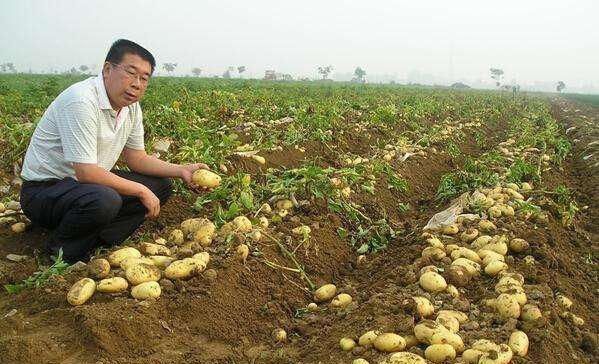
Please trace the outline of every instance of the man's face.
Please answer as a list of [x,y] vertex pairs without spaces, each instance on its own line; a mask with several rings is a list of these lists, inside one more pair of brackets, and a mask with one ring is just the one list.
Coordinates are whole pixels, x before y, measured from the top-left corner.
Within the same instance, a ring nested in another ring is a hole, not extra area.
[[132,104],[140,100],[145,92],[151,73],[151,64],[135,54],[125,54],[119,64],[115,64],[106,62],[103,68],[103,75],[106,91],[112,107],[117,110]]

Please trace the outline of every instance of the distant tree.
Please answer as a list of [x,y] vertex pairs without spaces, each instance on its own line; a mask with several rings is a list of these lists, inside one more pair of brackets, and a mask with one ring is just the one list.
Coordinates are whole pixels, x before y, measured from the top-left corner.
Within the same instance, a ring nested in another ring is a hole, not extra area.
[[504,72],[502,69],[494,68],[490,68],[491,78],[496,81],[495,82],[497,87],[500,87],[501,85],[502,78],[504,74]]
[[246,71],[246,66],[238,66],[237,69],[240,76],[241,76],[242,73]]
[[8,62],[6,63],[0,64],[0,71],[4,73],[10,72],[12,73],[16,73],[16,70],[14,65],[12,62]]
[[557,82],[556,88],[557,92],[561,93],[566,87],[565,83],[562,81],[558,81],[558,84]]
[[202,72],[202,69],[197,67],[192,69],[192,72],[194,76],[199,77]]
[[365,82],[365,79],[366,71],[361,68],[362,67],[357,67],[354,72],[354,77],[351,81],[363,83]]
[[82,72],[80,73],[86,74],[89,69],[90,68],[86,65],[81,65],[79,68],[79,70]]
[[322,80],[326,80],[328,76],[331,72],[333,69],[334,68],[330,65],[324,67],[320,66],[318,68],[318,74],[319,72],[322,76]]
[[455,82],[457,83],[453,83],[450,87],[456,89],[468,89],[471,87],[461,82]]
[[174,71],[177,66],[177,63],[163,63],[163,69],[166,70],[169,75]]

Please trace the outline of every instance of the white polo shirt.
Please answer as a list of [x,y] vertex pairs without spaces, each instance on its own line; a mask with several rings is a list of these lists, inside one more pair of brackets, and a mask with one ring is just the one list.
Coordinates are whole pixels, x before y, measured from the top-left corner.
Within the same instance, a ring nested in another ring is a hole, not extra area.
[[50,105],[36,127],[27,150],[21,174],[22,179],[29,181],[40,181],[50,179],[76,178],[72,163],[91,163],[110,171],[116,163],[124,147],[140,150],[144,150],[144,133],[142,121],[142,111],[138,102],[121,109],[118,115],[111,107],[101,74],[72,85],[61,93]]

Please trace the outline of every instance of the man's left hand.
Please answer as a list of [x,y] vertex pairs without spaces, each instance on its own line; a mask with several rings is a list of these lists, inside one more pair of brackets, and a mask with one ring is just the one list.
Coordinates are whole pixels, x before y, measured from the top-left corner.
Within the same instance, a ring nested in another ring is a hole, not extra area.
[[202,163],[194,163],[196,164],[192,164],[180,165],[180,178],[184,180],[184,182],[191,188],[196,189],[199,187],[192,182],[192,176],[195,171],[199,169],[204,169],[208,170],[210,169],[206,164]]

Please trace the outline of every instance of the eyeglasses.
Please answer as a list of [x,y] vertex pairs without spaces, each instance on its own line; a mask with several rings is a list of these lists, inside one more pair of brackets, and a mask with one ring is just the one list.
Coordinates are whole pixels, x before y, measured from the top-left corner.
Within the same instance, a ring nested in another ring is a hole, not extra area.
[[122,70],[128,78],[132,80],[137,79],[140,83],[141,84],[145,86],[148,84],[150,78],[148,75],[142,74],[141,74],[130,68],[125,68],[123,65],[110,62],[109,62],[111,65]]

